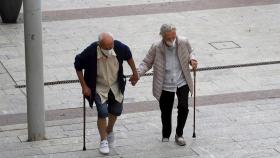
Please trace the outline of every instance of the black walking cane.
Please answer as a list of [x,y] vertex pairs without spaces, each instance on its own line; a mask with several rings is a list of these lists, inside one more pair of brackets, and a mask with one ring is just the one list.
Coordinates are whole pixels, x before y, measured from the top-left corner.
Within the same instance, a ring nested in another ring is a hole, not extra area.
[[196,138],[195,127],[195,113],[196,99],[196,70],[193,70],[194,82],[194,93],[193,108],[194,113],[193,116],[193,136],[191,137]]
[[86,125],[86,113],[85,100],[85,96],[83,96],[83,151],[87,150],[86,149],[85,135]]

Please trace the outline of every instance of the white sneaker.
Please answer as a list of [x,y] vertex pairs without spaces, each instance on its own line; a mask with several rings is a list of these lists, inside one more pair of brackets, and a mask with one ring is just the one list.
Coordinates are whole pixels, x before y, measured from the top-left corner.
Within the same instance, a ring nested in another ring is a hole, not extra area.
[[114,132],[110,132],[107,137],[108,142],[110,147],[114,147],[115,137]]
[[99,150],[101,154],[109,154],[109,150],[108,141],[106,140],[104,140],[100,142],[100,146]]

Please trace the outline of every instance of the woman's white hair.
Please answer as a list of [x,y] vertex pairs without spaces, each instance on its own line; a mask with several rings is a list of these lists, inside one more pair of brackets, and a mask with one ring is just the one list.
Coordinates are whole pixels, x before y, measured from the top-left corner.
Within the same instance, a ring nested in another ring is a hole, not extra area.
[[166,32],[175,31],[176,31],[176,27],[172,24],[163,24],[160,29],[160,33],[158,33],[162,36],[164,36]]
[[98,37],[98,41],[99,43],[102,42],[102,41],[106,36],[110,36],[114,41],[114,37],[112,33],[108,32],[103,32],[99,34]]

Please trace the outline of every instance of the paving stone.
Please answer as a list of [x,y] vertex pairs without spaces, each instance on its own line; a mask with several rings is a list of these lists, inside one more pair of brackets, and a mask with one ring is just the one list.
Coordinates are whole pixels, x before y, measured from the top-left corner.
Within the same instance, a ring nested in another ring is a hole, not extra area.
[[[63,157],[74,158],[80,157],[78,158],[83,158],[100,157],[104,157],[104,155],[101,155],[97,149],[87,149],[86,151],[78,150],[74,152],[58,153],[51,154],[47,155],[36,155],[36,158],[59,158]],[[105,157],[111,157],[113,158],[114,156],[115,158],[116,152],[113,150],[109,151],[112,152],[107,156]],[[27,158],[33,158],[31,157],[24,157]],[[117,157],[119,158],[119,156],[116,156]]]
[[271,148],[266,148],[268,149],[254,149],[254,151],[250,150],[248,154],[244,155],[244,157],[252,158],[259,157],[265,157],[267,158],[272,157],[276,157],[278,156],[279,158],[280,154],[280,153]]
[[20,141],[18,137],[7,137],[5,138],[0,138],[0,142],[1,146],[2,144],[13,143],[19,143]]
[[[46,121],[46,125],[51,127],[52,126],[59,126],[66,125],[64,126],[69,125],[76,124],[80,124],[84,121],[83,120],[82,118],[76,118],[72,119],[60,120]],[[87,117],[86,119],[87,125],[88,123],[92,124],[96,124],[97,118],[95,117]]]
[[42,149],[36,148],[32,148],[32,149],[16,150],[15,150],[11,152],[12,151],[1,152],[1,156],[5,157],[6,158],[12,158],[19,157],[28,156],[32,156],[40,154],[42,154],[44,153],[40,150]]
[[146,151],[142,152],[138,152],[131,154],[125,154],[120,157],[127,158],[131,158],[135,157],[140,158],[144,157],[147,158],[158,158],[175,157],[193,157],[199,157],[190,149],[182,149],[176,148],[178,149],[171,149],[160,151],[151,151],[153,152]]
[[14,143],[1,144],[0,148],[0,152],[6,152],[10,151],[11,152],[21,150],[30,150],[34,147],[31,146],[31,143],[27,142],[28,143],[24,143],[12,142]]
[[265,103],[267,104],[256,105],[259,109],[264,110],[270,110],[279,109],[280,108],[280,104],[278,103]]
[[145,156],[151,157],[156,156],[157,158],[157,156],[161,157],[165,155],[167,157],[171,156],[172,155],[176,157],[177,156],[187,156],[196,155],[196,153],[191,150],[191,149],[183,147],[178,147],[176,144],[172,143],[163,143],[159,141],[157,142],[155,142],[143,145],[135,145],[123,146],[116,149],[117,153],[124,155],[128,153],[132,153],[138,157]]
[[[72,137],[76,137],[80,136],[80,138],[83,134],[83,130],[75,130],[73,131],[66,131],[62,132],[65,134],[62,136]],[[96,129],[86,129],[86,135],[88,136],[93,135],[97,135],[98,134],[98,130]]]
[[15,136],[23,135],[27,134],[27,130],[25,129],[21,130],[15,130],[11,132],[12,131],[6,131],[0,132],[0,138],[8,137]]
[[226,157],[239,157],[245,153],[247,153],[247,151],[243,150],[238,144],[233,142],[234,143],[214,143],[210,145],[205,145],[205,146],[201,144],[199,146],[195,145],[191,145],[191,148],[201,157],[215,157],[219,158]]
[[[43,147],[40,147],[40,148],[43,152],[43,153],[47,154],[51,154],[64,153],[68,152],[81,151],[83,148],[83,144],[81,143],[73,144],[75,143],[71,143],[69,144],[55,145]],[[99,147],[99,145],[95,144],[93,144],[87,143],[87,147],[88,149],[92,149],[96,148],[95,149]]]
[[[50,0],[48,0],[43,3],[43,10],[61,10],[75,8],[95,8],[113,6],[139,4],[150,4],[155,3],[166,2],[166,0],[138,0],[140,1],[127,0],[121,1],[123,0],[109,1],[96,0],[94,4],[92,1],[88,0],[84,0],[82,4],[79,0],[72,0],[73,3],[66,3],[68,2],[64,0],[54,3],[56,1]],[[173,0],[176,1],[182,1],[180,0]]]
[[46,140],[34,142],[30,142],[31,146],[34,147],[45,147],[54,146],[61,145],[76,144],[81,143],[83,142],[82,137],[69,137],[69,138],[53,139]]
[[273,148],[273,147],[277,148],[277,145],[280,144],[280,137],[272,137],[274,138],[258,139],[253,140],[249,141],[245,141],[239,142],[237,143],[243,147],[241,148],[248,150],[253,150],[251,151],[256,150],[262,148]]
[[[49,139],[55,139],[64,138],[68,138],[69,136],[68,134],[61,132],[57,131],[53,131],[49,132],[46,131],[46,138]],[[21,141],[24,142],[28,140],[28,135],[20,135],[18,136]]]

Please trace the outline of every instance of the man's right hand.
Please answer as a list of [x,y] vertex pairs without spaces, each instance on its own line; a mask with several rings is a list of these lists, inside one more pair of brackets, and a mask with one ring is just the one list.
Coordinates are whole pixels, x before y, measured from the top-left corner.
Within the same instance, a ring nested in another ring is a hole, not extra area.
[[133,74],[130,78],[129,80],[133,86],[135,86],[139,79],[138,73],[133,73]]
[[82,92],[84,96],[89,96],[87,97],[91,96],[91,90],[88,86],[84,86],[82,89]]

